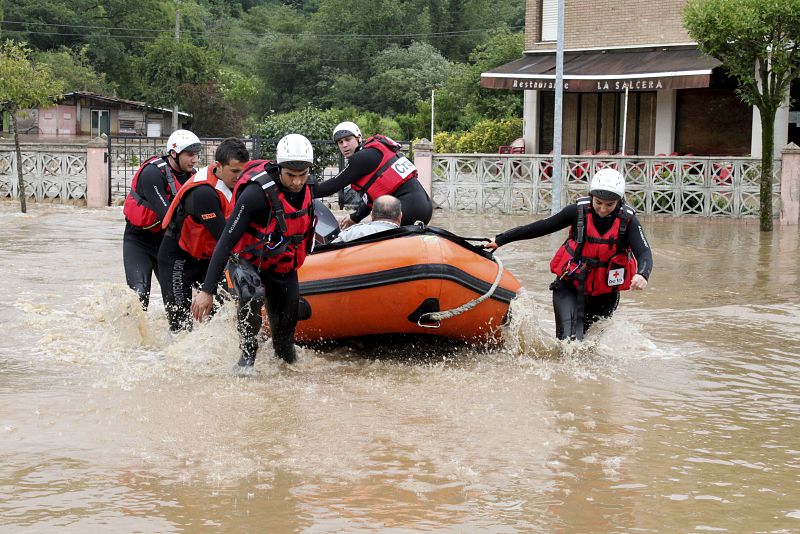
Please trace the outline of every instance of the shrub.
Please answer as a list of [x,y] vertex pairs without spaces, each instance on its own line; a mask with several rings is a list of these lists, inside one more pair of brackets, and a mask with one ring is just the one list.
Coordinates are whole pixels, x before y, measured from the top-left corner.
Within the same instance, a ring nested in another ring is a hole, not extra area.
[[[336,125],[338,117],[332,111],[325,111],[309,106],[297,111],[267,116],[255,129],[255,135],[269,139],[277,140],[290,133],[300,133],[312,141],[322,141],[314,143],[315,166],[319,168],[335,164],[338,152],[331,139],[332,131]],[[259,157],[265,158],[274,157],[274,146],[265,147]]]
[[479,153],[496,153],[499,146],[507,145],[522,135],[522,119],[507,119],[498,121],[492,120],[479,121],[470,131],[458,133],[440,132],[435,134],[434,144],[436,152]]
[[452,153],[457,152],[457,147],[459,136],[458,134],[449,132],[434,132],[434,151],[438,153]]

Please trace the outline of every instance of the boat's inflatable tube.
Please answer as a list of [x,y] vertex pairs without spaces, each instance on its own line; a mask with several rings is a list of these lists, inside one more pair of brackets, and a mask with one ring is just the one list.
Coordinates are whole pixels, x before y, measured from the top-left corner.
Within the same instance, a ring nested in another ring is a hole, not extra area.
[[430,319],[428,313],[458,308],[488,293],[497,280],[500,267],[487,252],[448,232],[434,227],[408,226],[380,233],[347,243],[318,245],[299,271],[301,301],[296,336],[297,342],[314,342],[386,334],[410,334],[431,335],[460,340],[494,342],[499,341],[499,327],[504,323],[511,301],[520,287],[518,280],[508,271],[502,271],[497,286],[487,298],[470,309],[438,321]]

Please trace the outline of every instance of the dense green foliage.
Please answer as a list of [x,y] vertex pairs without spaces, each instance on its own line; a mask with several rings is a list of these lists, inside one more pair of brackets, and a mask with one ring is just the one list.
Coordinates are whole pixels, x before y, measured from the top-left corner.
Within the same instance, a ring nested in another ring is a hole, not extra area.
[[720,60],[724,67],[740,83],[737,92],[743,101],[758,108],[761,116],[762,136],[762,172],[760,186],[760,226],[762,231],[771,231],[773,226],[772,185],[774,141],[774,123],[777,110],[788,100],[791,82],[800,76],[800,0],[765,1],[761,0],[690,0],[684,8],[684,24],[692,38],[697,41],[700,49],[705,53]]
[[[373,128],[398,138],[430,137],[430,92],[436,88],[436,131],[466,131],[481,120],[520,117],[522,105],[522,92],[480,89],[480,73],[521,56],[524,2],[501,0],[142,0],[4,0],[5,20],[0,27],[5,36],[28,43],[36,52],[36,60],[50,65],[70,90],[88,90],[170,107],[176,104],[196,115],[197,128],[210,132],[217,120],[221,134],[238,128],[241,135],[269,130],[279,115],[309,109],[330,110],[333,117],[358,121],[366,133]],[[181,29],[176,40],[176,9]]]

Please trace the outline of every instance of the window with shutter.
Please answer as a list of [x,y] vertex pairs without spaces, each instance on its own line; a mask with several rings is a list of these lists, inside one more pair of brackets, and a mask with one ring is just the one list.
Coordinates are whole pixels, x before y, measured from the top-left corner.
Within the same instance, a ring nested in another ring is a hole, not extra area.
[[541,33],[541,41],[556,41],[557,37],[558,0],[542,0]]

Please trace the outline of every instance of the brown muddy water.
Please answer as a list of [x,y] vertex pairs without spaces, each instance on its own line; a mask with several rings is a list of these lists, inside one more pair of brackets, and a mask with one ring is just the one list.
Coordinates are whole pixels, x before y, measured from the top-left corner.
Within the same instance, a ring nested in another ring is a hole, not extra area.
[[[97,210],[36,204],[23,216],[15,203],[0,202],[0,531],[7,532],[671,532],[800,532],[800,252],[797,226],[762,235],[754,222],[644,220],[656,267],[646,292],[626,292],[616,316],[593,330],[583,344],[560,345],[553,340],[548,263],[562,235],[502,247],[497,253],[528,289],[515,304],[505,347],[495,350],[429,346],[303,349],[294,368],[277,362],[268,346],[260,351],[254,378],[236,378],[229,371],[238,357],[232,310],[226,307],[213,321],[183,335],[170,336],[159,296],[145,314],[125,285],[121,260],[122,217],[120,207]],[[435,213],[433,224],[463,235],[491,235],[529,218]]]

